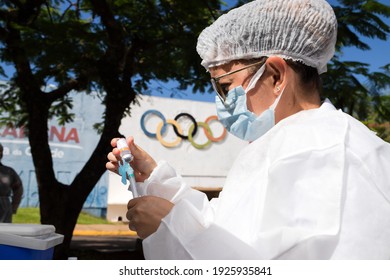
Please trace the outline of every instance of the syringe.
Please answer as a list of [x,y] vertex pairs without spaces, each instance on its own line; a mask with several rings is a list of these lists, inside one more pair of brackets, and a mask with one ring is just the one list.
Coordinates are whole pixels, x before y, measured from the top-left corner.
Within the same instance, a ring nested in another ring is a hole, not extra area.
[[128,190],[132,192],[134,198],[139,196],[136,188],[136,183],[133,169],[132,169],[129,164],[129,166],[131,170],[130,174],[128,174],[128,178],[130,182],[128,189]]
[[134,174],[134,170],[131,168],[130,163],[133,159],[133,155],[132,155],[128,146],[125,139],[124,138],[120,138],[117,142],[117,147],[120,151],[120,155],[123,163],[119,162],[119,167],[118,172],[122,177],[122,183],[126,185],[127,181],[126,182],[126,177],[130,182],[128,190],[132,192],[133,196],[134,197],[138,197],[138,193],[136,189],[136,183]]

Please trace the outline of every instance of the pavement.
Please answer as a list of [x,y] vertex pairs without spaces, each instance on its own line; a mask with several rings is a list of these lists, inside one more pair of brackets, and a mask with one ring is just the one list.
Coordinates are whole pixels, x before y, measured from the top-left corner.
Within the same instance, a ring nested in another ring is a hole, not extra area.
[[76,225],[73,235],[70,247],[71,251],[70,257],[82,260],[123,260],[131,259],[136,260],[140,260],[144,259],[142,248],[142,242],[134,231],[130,231],[127,223],[117,223],[115,224]]

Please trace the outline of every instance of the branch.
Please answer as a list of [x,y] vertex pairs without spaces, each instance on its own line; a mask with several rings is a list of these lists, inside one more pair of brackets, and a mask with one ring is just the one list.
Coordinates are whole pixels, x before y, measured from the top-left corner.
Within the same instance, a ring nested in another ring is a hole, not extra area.
[[210,14],[215,21],[218,17],[219,16],[216,16],[213,10],[210,6],[208,2],[209,1],[202,0],[203,4],[205,4]]
[[8,31],[6,37],[5,44],[11,54],[16,71],[17,75],[17,85],[24,90],[22,90],[25,101],[28,101],[27,93],[33,94],[33,92],[40,92],[40,86],[36,81],[31,68],[30,63],[28,59],[25,51],[22,47],[21,38],[19,30],[13,28],[12,23],[7,27]]
[[14,1],[9,1],[19,8],[21,8],[23,5],[20,1],[16,0],[12,0]]
[[[5,28],[2,28],[1,33],[4,38],[4,43],[9,52],[16,70],[16,83],[22,90],[22,97],[26,103],[31,102],[31,96],[38,93],[43,94],[40,88],[41,84],[41,81],[37,79],[32,70],[30,62],[26,51],[23,47],[23,43],[21,31],[19,30],[17,26],[27,26],[31,25],[32,21],[31,19],[35,19],[39,14],[41,5],[46,2],[43,0],[28,1],[18,9],[4,14],[4,16],[8,18]],[[41,96],[47,97],[47,94]],[[36,95],[34,98],[38,98]]]
[[[59,20],[59,22],[62,22],[66,14],[74,5],[71,1],[67,0],[69,1],[67,1],[69,5],[67,5],[69,6],[65,8]],[[78,7],[75,9],[78,10]]]
[[51,103],[52,102],[65,96],[72,90],[74,90],[80,87],[83,83],[82,81],[85,79],[80,78],[78,79],[70,79],[69,81],[58,88],[48,93],[47,94],[48,99]]
[[18,7],[18,18],[17,20],[19,24],[28,25],[32,23],[38,16],[40,12],[40,7],[44,4],[45,4],[47,0],[27,0],[22,3],[19,1],[13,0],[15,1],[11,1]]
[[50,10],[50,6],[49,6],[48,2],[45,2],[45,4],[50,20],[50,22],[53,23],[53,18]]
[[99,15],[102,21],[102,22],[106,29],[109,36],[109,39],[114,45],[119,46],[117,45],[122,46],[123,42],[123,37],[122,26],[116,22],[116,21],[111,9],[105,0],[91,0],[91,3],[93,7],[94,13],[95,11],[97,15]]

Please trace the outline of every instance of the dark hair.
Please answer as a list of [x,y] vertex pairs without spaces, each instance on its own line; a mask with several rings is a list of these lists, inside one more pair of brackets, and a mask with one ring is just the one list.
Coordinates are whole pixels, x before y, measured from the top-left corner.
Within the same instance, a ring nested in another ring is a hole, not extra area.
[[300,79],[301,85],[306,88],[314,88],[320,91],[322,86],[322,84],[320,76],[316,68],[309,66],[306,65],[300,62],[295,61],[287,59],[285,59],[286,63],[299,75]]

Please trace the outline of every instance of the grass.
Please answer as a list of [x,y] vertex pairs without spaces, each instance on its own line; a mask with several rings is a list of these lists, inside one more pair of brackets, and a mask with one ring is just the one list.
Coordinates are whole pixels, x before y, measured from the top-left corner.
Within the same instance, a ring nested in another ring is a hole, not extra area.
[[[19,208],[17,212],[17,214],[13,215],[13,223],[32,224],[40,224],[40,209],[38,208]],[[103,218],[99,218],[91,215],[87,213],[81,212],[78,219],[77,223],[80,224],[110,224],[110,222]]]

